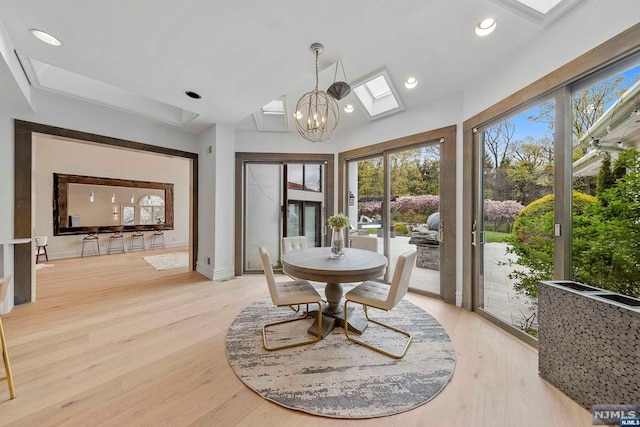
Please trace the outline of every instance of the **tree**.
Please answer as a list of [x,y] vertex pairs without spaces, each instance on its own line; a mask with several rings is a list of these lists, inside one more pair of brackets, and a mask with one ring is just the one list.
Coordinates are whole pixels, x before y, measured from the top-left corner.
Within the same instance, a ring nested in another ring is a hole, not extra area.
[[611,156],[609,153],[605,153],[600,170],[597,176],[597,180],[596,184],[597,194],[600,194],[607,189],[613,186],[616,182],[616,178],[612,170],[611,165]]
[[512,183],[514,191],[513,198],[524,205],[528,204],[544,195],[551,192],[553,183],[553,153],[552,144],[549,138],[535,139],[531,137],[527,137],[524,141],[519,141],[515,150],[513,164],[510,164],[506,170],[508,180]]

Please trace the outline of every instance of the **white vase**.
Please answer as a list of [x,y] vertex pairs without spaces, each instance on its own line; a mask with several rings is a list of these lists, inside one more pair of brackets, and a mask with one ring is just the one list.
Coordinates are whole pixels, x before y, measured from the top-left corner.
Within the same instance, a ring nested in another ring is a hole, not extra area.
[[331,258],[342,258],[345,256],[344,251],[344,228],[332,228],[331,245]]

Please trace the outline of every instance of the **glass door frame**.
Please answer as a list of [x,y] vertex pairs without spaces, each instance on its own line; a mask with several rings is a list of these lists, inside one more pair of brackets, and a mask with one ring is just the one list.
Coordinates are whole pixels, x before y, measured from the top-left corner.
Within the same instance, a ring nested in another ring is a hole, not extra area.
[[533,346],[537,348],[537,339],[488,312],[482,305],[484,301],[483,276],[484,263],[482,247],[484,243],[483,204],[483,174],[484,142],[483,135],[485,130],[506,119],[515,116],[547,101],[553,100],[555,105],[553,147],[554,157],[554,181],[553,185],[554,203],[554,222],[561,232],[554,236],[554,280],[568,279],[571,274],[572,210],[572,152],[571,129],[571,94],[567,85],[532,99],[511,110],[506,114],[500,115],[472,129],[472,168],[473,174],[471,186],[472,205],[469,238],[471,260],[472,310]]
[[[282,153],[265,153],[237,152],[235,160],[235,212],[234,265],[234,274],[237,276],[244,274],[244,188],[245,185],[244,176],[245,163],[285,164],[288,163],[323,163],[326,171],[325,177],[323,177],[323,183],[325,191],[325,198],[324,202],[328,212],[333,211],[334,205],[334,174],[335,156],[331,154]],[[325,233],[325,246],[328,238]],[[273,257],[280,254],[272,254]]]
[[[348,162],[382,155],[384,168],[383,183],[383,193],[386,202],[391,196],[389,161],[390,154],[424,146],[430,144],[440,144],[440,213],[443,223],[442,232],[444,237],[441,246],[440,295],[415,291],[434,297],[443,299],[447,303],[456,304],[456,178],[456,126],[454,125],[351,150],[339,153],[338,164],[338,212],[344,212],[348,205]],[[384,209],[382,226],[384,230],[389,230],[390,222],[390,203],[383,203]],[[383,247],[385,256],[389,257],[389,232],[383,234],[385,238]]]
[[542,99],[553,98],[555,102],[554,135],[554,221],[556,232],[554,236],[554,280],[572,280],[572,169],[573,157],[572,134],[572,93],[574,89],[594,79],[596,75],[613,70],[634,56],[640,54],[640,45],[636,41],[633,49],[620,51],[619,41],[634,33],[637,41],[640,32],[640,24],[627,34],[618,36],[606,42],[589,52],[474,117],[464,123],[463,143],[464,153],[471,154],[463,169],[464,180],[471,183],[472,191],[463,195],[463,208],[468,208],[474,214],[463,221],[463,265],[467,266],[463,272],[463,307],[476,311],[482,316],[532,345],[537,347],[537,340],[492,316],[481,308],[481,293],[479,289],[479,258],[477,247],[473,245],[473,221],[477,221],[479,214],[478,206],[479,182],[478,169],[480,152],[479,147],[479,130],[505,116],[524,109]]

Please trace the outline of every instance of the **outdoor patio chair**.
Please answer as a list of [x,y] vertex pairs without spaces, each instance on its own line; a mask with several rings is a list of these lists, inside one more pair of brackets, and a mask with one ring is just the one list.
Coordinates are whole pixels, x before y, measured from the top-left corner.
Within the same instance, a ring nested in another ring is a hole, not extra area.
[[371,251],[376,252],[378,251],[378,238],[371,236],[361,236],[355,235],[351,237],[351,241],[350,248],[362,249]]

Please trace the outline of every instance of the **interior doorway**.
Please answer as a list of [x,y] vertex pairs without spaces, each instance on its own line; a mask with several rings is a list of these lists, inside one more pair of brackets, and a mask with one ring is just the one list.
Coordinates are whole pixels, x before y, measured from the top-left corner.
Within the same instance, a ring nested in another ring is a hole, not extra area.
[[[195,265],[197,258],[197,248],[198,170],[198,153],[193,153],[83,132],[17,120],[15,120],[15,175],[14,236],[22,238],[33,238],[34,225],[33,214],[35,208],[33,187],[34,139],[38,134],[59,138],[82,141],[99,145],[141,152],[153,153],[188,159],[190,164],[189,169],[190,192],[189,197],[189,270],[195,270]],[[15,303],[18,304],[36,301],[35,261],[31,245],[21,245],[15,248],[14,264],[16,272],[14,278]]]

